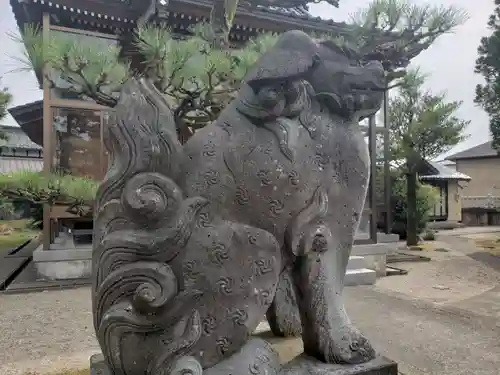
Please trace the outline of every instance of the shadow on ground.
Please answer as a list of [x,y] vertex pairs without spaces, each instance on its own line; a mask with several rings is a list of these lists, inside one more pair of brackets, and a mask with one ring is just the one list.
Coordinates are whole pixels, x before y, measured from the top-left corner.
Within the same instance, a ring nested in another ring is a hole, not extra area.
[[500,256],[496,256],[491,254],[487,252],[483,252],[479,251],[481,252],[475,252],[467,255],[471,258],[488,266],[499,272],[500,272]]

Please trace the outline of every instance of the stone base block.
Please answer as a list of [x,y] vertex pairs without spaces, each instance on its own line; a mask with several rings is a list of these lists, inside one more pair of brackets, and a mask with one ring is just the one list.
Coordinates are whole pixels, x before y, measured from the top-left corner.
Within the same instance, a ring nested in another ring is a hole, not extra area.
[[381,255],[385,255],[390,254],[398,250],[398,242],[393,242],[391,243],[384,243],[368,244],[364,244],[354,245],[352,249],[351,256],[360,256]]
[[55,249],[43,250],[41,246],[33,252],[33,263],[40,278],[48,280],[62,280],[88,278],[91,276],[92,253],[92,249],[87,247],[68,249]]
[[[277,371],[277,375],[398,375],[398,370],[397,363],[382,356],[378,356],[373,360],[363,364],[355,365],[326,364],[304,354],[302,354],[284,365],[281,369]],[[235,372],[239,375],[248,372],[248,375],[254,374],[253,367],[243,366],[236,366],[232,361],[238,354],[234,357],[220,363],[220,369],[218,365],[213,368],[205,370],[209,375],[230,375]],[[95,354],[90,359],[90,375],[113,375],[104,361],[102,354]],[[264,366],[276,371],[275,366],[273,369],[273,363],[265,363]],[[237,358],[245,363],[248,358]],[[225,367],[223,362],[227,362]]]
[[400,241],[400,237],[398,234],[388,233],[390,234],[377,232],[377,243],[389,243],[398,242]]
[[285,364],[280,373],[280,375],[398,375],[397,365],[398,364],[384,357],[380,356],[366,363],[357,365],[326,364],[308,356],[304,355],[300,355],[300,356]]
[[113,375],[109,369],[106,363],[105,363],[103,355],[100,353],[99,354],[95,354],[90,357],[90,375]]
[[348,270],[352,270],[366,268],[366,263],[364,257],[360,256],[350,256],[349,259],[347,267]]
[[375,271],[377,275],[377,277],[383,277],[387,276],[387,255],[383,254],[379,255],[364,256],[367,266],[365,267]]
[[376,271],[366,268],[362,268],[364,269],[347,270],[344,281],[344,285],[346,286],[367,285],[371,285],[375,284],[376,280]]

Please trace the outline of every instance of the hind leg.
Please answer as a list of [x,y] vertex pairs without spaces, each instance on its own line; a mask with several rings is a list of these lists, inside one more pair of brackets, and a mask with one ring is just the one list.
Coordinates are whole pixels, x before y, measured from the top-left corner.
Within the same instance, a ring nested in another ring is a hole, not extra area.
[[270,326],[271,330],[275,336],[284,337],[296,337],[302,335],[302,330],[299,310],[297,305],[291,272],[291,268],[287,267],[281,272],[278,285],[274,299],[266,314],[267,319]]

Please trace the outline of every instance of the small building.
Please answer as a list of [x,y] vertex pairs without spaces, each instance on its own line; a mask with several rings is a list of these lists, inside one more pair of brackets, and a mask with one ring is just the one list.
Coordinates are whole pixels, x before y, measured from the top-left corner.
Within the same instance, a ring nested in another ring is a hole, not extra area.
[[446,222],[450,224],[460,223],[462,220],[462,212],[461,197],[462,191],[467,184],[471,181],[471,177],[455,170],[438,162],[425,161],[419,173],[419,178],[421,182],[435,187],[439,194],[439,198],[432,210],[430,219],[433,221]]
[[7,139],[0,141],[0,173],[9,173],[23,170],[32,171],[42,171],[43,167],[43,160],[42,147],[31,140],[20,127],[0,125],[0,132],[4,134]]
[[492,142],[486,142],[447,157],[447,160],[455,162],[456,171],[466,174],[471,177],[470,183],[464,187],[462,194],[464,202],[464,207],[484,204],[480,201],[484,201],[488,197],[500,197],[500,156],[497,150],[492,148]]
[[464,225],[500,225],[500,215],[498,211],[500,210],[500,156],[497,150],[492,147],[492,142],[486,142],[449,156],[447,159],[455,163],[456,170],[471,177],[470,183],[465,186],[462,192],[462,213]]

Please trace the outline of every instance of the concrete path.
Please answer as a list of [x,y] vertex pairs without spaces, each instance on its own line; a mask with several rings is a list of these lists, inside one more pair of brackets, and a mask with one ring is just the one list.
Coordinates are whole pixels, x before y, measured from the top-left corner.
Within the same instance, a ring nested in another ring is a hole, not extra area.
[[[497,375],[500,367],[500,329],[496,319],[475,315],[463,310],[438,307],[432,303],[413,299],[403,294],[381,290],[371,287],[347,287],[346,298],[347,309],[352,319],[372,341],[381,353],[399,362],[402,373],[408,375]],[[66,368],[86,368],[90,354],[99,351],[93,333],[91,317],[90,290],[85,288],[75,290],[57,291],[19,295],[0,295],[0,375],[19,375],[29,370],[45,373]],[[301,352],[300,340],[287,340],[289,354]]]

